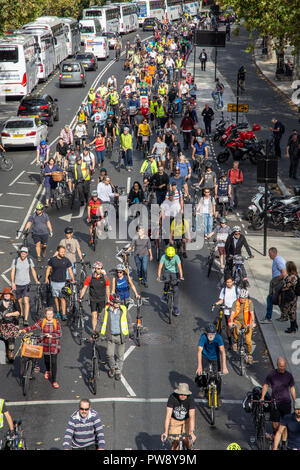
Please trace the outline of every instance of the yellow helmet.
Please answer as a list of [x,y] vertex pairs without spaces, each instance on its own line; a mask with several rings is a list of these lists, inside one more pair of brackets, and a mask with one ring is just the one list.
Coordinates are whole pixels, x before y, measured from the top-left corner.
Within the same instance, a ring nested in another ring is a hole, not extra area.
[[174,257],[175,253],[175,248],[171,246],[169,246],[166,250],[166,255],[170,258]]
[[232,443],[228,445],[226,449],[227,450],[241,450],[241,448],[239,444],[235,443]]

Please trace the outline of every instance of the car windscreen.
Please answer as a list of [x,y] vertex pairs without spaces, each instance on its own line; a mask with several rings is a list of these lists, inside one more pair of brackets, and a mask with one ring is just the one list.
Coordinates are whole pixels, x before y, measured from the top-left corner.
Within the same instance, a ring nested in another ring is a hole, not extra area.
[[94,33],[95,29],[94,26],[81,26],[80,29],[80,33],[84,34],[87,33]]
[[0,62],[10,62],[17,63],[18,61],[18,47],[16,46],[0,46]]
[[77,56],[76,54],[76,59],[80,60],[87,59],[91,59],[93,57],[92,54],[78,54]]
[[42,99],[26,99],[22,101],[21,105],[30,106],[41,106],[46,104],[46,101]]
[[14,121],[9,121],[5,126],[6,129],[13,129],[30,128],[34,127],[34,124],[32,120],[16,120]]
[[62,68],[62,72],[80,72],[81,70],[79,64],[63,64]]

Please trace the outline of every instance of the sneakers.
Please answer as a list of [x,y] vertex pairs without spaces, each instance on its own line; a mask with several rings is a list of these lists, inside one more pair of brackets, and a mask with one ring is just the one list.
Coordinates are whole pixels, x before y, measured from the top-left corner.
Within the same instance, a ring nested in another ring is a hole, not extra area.
[[29,325],[29,324],[28,320],[24,320],[23,323],[24,327],[28,327]]
[[60,319],[60,312],[57,312],[55,315],[56,320],[57,319]]
[[53,388],[58,389],[59,388],[59,384],[57,382],[53,382],[52,385]]
[[148,286],[147,282],[144,281],[143,284],[144,287],[147,288],[148,288]]
[[44,375],[45,379],[48,380],[50,376],[50,372],[48,371],[46,371]]
[[272,323],[272,320],[268,319],[269,318],[265,318],[259,322],[262,324],[268,324]]
[[62,321],[66,321],[67,319],[67,315],[62,315]]
[[115,369],[113,368],[111,368],[108,373],[109,377],[112,378],[115,376]]
[[168,301],[167,300],[167,294],[166,296],[165,292],[161,298],[161,301],[164,302]]
[[119,371],[115,373],[115,379],[116,381],[120,381],[121,377],[121,373]]
[[180,314],[179,309],[176,307],[174,307],[173,312],[174,317],[175,316],[179,316]]

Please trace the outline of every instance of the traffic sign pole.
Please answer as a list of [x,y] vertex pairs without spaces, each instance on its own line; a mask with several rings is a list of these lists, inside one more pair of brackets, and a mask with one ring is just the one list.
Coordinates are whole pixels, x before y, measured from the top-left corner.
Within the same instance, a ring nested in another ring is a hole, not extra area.
[[236,124],[238,124],[239,110],[239,74],[237,74],[237,92],[236,107],[237,105],[236,114]]

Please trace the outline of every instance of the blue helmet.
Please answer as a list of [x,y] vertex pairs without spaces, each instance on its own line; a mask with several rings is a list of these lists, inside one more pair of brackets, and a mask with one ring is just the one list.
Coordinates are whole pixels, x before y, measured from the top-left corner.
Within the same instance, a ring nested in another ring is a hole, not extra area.
[[205,333],[211,334],[215,334],[216,332],[216,327],[213,323],[209,323],[206,327],[205,331],[207,332]]
[[43,139],[40,143],[40,145],[46,145],[46,141],[44,140]]

